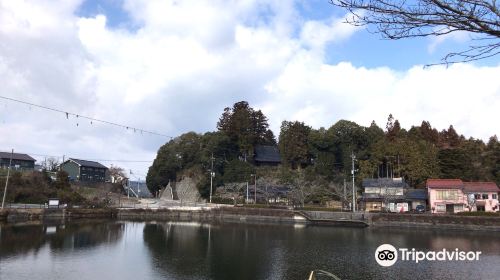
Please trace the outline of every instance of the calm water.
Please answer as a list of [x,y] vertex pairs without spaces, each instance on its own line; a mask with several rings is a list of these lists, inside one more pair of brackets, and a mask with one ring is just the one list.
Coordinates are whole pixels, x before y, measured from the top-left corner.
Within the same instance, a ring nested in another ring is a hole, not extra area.
[[[281,225],[211,224],[173,222],[149,222],[143,223],[106,221],[79,223],[67,223],[63,225],[0,225],[0,279],[151,279],[306,279],[310,270],[321,269],[332,272],[344,279],[500,279],[500,237],[499,233],[458,232],[448,231],[340,228],[328,227]],[[378,265],[374,258],[375,249],[385,242],[396,246],[428,250],[456,249],[482,251],[480,262],[424,262],[420,263],[398,262],[392,267],[385,268]]]

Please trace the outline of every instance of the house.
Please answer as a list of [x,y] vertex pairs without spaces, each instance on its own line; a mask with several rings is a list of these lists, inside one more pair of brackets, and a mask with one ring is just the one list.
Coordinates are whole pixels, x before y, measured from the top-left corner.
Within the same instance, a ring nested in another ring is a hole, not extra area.
[[30,156],[26,154],[16,153],[4,152],[0,152],[0,168],[1,168],[5,169],[9,167],[9,165],[11,157],[12,157],[11,167],[15,170],[34,170],[35,162],[36,160]]
[[460,212],[464,211],[467,204],[467,199],[463,192],[464,187],[464,183],[459,179],[428,179],[426,183],[427,191],[428,189],[429,205],[432,213],[453,213]]
[[98,162],[76,159],[71,158],[61,164],[61,170],[67,172],[70,179],[83,182],[105,182],[106,176],[106,172],[108,168]]
[[281,163],[281,159],[279,151],[277,147],[276,146],[262,145],[256,145],[254,148],[254,161],[257,166],[265,165],[268,166],[276,166],[280,164]]
[[493,182],[464,182],[464,192],[467,198],[468,205],[467,206],[467,210],[471,211],[490,212],[495,212],[499,211],[499,205],[498,194],[500,190],[497,185]]
[[405,199],[409,204],[409,208],[412,209],[417,209],[415,208],[419,205],[427,206],[428,194],[426,189],[408,189],[405,195]]
[[408,184],[401,178],[377,178],[375,179],[363,179],[362,184],[364,191],[361,200],[365,207],[365,211],[379,211],[383,210],[400,211],[402,207],[404,211],[408,211],[408,204],[405,197],[406,190],[408,189]]

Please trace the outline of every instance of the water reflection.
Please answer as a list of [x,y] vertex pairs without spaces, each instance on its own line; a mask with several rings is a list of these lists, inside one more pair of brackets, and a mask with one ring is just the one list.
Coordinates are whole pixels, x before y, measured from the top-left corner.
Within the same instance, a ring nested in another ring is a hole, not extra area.
[[[488,276],[498,274],[498,268],[491,269],[490,263],[500,261],[499,254],[500,239],[494,233],[482,232],[459,232],[398,229],[373,229],[310,227],[305,228],[286,226],[231,224],[220,225],[198,224],[183,224],[171,222],[146,224],[143,231],[143,238],[150,252],[155,270],[166,279],[179,279],[180,275],[192,279],[304,279],[310,270],[321,269],[332,272],[346,279],[369,279],[382,277],[386,279],[404,279],[437,277],[441,279],[464,279],[475,278],[479,275]],[[413,248],[426,251],[458,248],[462,250],[482,250],[485,257],[481,263],[465,263],[455,262],[439,263],[425,262],[418,264],[407,262],[401,262],[390,268],[382,268],[375,261],[373,255],[377,247],[384,243],[389,243],[399,247]],[[481,267],[486,269],[478,274],[472,272]],[[495,257],[488,259],[488,255]]]
[[[333,272],[343,279],[497,279],[500,272],[500,237],[495,232],[467,232],[436,230],[316,227],[312,226],[237,224],[232,223],[212,224],[177,222],[152,222],[142,223],[107,221],[83,221],[77,223],[21,225],[0,225],[0,279],[205,279],[305,279],[311,270],[319,269]],[[397,262],[394,266],[387,268],[380,267],[374,260],[375,249],[382,243],[390,243],[397,247],[415,248],[426,251],[458,248],[462,250],[482,251],[481,262]]]
[[24,255],[32,253],[37,254],[43,246],[48,245],[53,253],[87,249],[103,244],[110,244],[115,243],[122,238],[125,225],[121,223],[113,223],[98,221],[62,224],[43,224],[11,225],[8,224],[0,225],[0,258],[15,255]]

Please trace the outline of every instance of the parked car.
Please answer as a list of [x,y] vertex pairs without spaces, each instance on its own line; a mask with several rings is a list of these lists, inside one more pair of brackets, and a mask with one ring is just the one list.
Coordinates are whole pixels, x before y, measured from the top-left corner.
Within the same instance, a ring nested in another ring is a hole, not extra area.
[[417,205],[415,208],[415,212],[418,213],[424,213],[425,211],[425,206],[423,205]]

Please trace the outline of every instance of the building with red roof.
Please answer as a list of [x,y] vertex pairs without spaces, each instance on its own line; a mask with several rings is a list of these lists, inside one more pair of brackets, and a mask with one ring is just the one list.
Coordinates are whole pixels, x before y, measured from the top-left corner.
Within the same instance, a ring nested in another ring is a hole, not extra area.
[[492,182],[464,182],[464,192],[468,199],[468,205],[471,209],[471,211],[479,211],[494,212],[499,211],[499,204],[498,195],[500,190],[496,183]]
[[499,211],[500,205],[499,206],[498,195],[500,190],[494,182],[464,182],[459,179],[428,179],[426,184],[428,193],[429,203],[432,213],[453,213],[465,211],[480,211],[495,212]]

